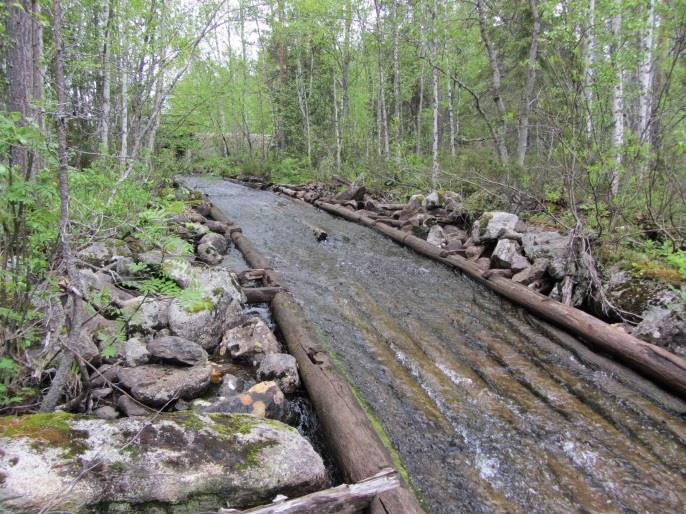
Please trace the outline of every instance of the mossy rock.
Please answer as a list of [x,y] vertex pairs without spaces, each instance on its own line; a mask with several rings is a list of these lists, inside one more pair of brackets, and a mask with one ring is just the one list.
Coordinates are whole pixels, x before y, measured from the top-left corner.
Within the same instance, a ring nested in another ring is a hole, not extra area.
[[217,510],[227,504],[242,507],[270,501],[277,494],[303,494],[326,486],[325,471],[321,458],[306,439],[285,424],[244,414],[211,414],[182,413],[164,414],[150,421],[144,418],[124,418],[109,421],[60,413],[0,418],[0,467],[3,471],[0,487],[0,504],[10,512],[35,512],[55,498],[52,509],[76,512],[197,512],[201,510]]

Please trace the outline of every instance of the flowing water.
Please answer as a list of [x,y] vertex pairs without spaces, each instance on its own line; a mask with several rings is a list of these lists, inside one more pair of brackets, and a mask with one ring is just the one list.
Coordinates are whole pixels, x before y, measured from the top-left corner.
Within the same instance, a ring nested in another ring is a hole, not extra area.
[[[397,452],[429,511],[436,513],[487,512],[686,512],[686,404],[668,395],[621,366],[591,352],[573,338],[527,315],[515,306],[450,269],[399,246],[378,233],[289,199],[219,179],[192,177],[186,183],[208,194],[214,203],[236,222],[282,277],[373,410]],[[309,226],[323,227],[329,234],[328,240],[317,244]]]

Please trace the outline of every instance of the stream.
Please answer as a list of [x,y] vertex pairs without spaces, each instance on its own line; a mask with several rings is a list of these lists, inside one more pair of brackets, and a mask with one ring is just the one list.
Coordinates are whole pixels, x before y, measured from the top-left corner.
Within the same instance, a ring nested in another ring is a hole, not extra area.
[[[686,404],[607,358],[593,353],[576,339],[540,321],[457,272],[398,245],[378,233],[293,200],[217,178],[187,176],[185,183],[203,192],[238,225],[281,276],[382,425],[426,508],[432,513],[485,512],[686,512]],[[318,244],[308,224],[327,230],[328,239]]]

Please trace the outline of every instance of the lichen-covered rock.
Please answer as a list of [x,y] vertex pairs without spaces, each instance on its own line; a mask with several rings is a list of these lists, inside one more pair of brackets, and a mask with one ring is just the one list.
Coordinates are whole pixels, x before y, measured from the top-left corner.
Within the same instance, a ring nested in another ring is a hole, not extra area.
[[197,271],[187,259],[179,258],[171,258],[165,260],[162,264],[162,269],[164,273],[177,283],[181,288],[188,288],[194,280],[197,281]]
[[491,263],[494,268],[510,269],[519,251],[519,245],[514,241],[507,239],[500,239],[498,242],[491,256]]
[[217,253],[222,254],[226,253],[228,246],[227,239],[222,235],[215,232],[210,232],[202,237],[198,242],[198,246],[205,244],[212,246],[216,251]]
[[280,346],[274,335],[264,321],[258,317],[252,317],[240,326],[227,330],[224,334],[221,343],[220,353],[228,352],[233,359],[249,362],[255,365],[259,363],[266,354],[277,353],[280,351]]
[[208,359],[208,354],[201,346],[194,342],[184,338],[176,336],[163,336],[153,339],[148,345],[148,349],[152,358],[168,363],[193,366],[207,363]]
[[202,409],[207,412],[236,413],[248,413],[260,417],[266,417],[272,419],[285,420],[289,414],[288,409],[288,404],[283,393],[274,381],[261,382],[253,386],[244,393],[226,398],[218,401]]
[[185,412],[162,415],[152,420],[144,418],[123,418],[116,420],[103,420],[73,416],[63,413],[41,414],[16,418],[8,417],[0,418],[0,474],[0,502],[2,509],[12,512],[38,512],[50,502],[50,511],[89,512],[143,512],[143,504],[153,503],[166,512],[217,511],[228,504],[239,508],[269,502],[277,494],[303,494],[326,487],[325,469],[322,460],[308,441],[287,425],[242,414],[197,414]]
[[132,417],[135,416],[149,416],[155,413],[154,411],[143,406],[137,403],[132,399],[125,395],[123,395],[118,398],[117,405],[118,409],[126,416]]
[[444,197],[436,191],[433,191],[424,198],[422,202],[422,207],[428,210],[435,209],[441,207],[444,202]]
[[281,353],[267,354],[262,360],[257,371],[257,378],[261,381],[267,381],[271,380],[276,381],[280,389],[287,394],[293,393],[298,387],[300,383],[299,375],[297,369],[297,361],[292,355]]
[[468,245],[465,250],[465,255],[467,259],[476,261],[482,256],[485,250],[485,247],[481,245]]
[[151,298],[140,296],[129,300],[122,305],[122,311],[128,321],[129,327],[147,333],[165,328],[168,324],[168,313],[170,302],[168,299]]
[[544,232],[527,232],[522,235],[522,243],[524,254],[532,261],[543,258],[548,259],[549,265],[547,270],[551,277],[557,280],[561,280],[566,276],[567,260],[569,249],[569,238],[553,231],[548,231]]
[[131,252],[126,243],[121,240],[112,239],[105,241],[95,242],[83,249],[77,252],[76,258],[92,265],[100,267],[110,263],[116,256],[127,257],[131,256]]
[[436,246],[441,247],[446,244],[447,240],[443,228],[439,225],[435,225],[430,228],[427,238],[427,242]]
[[223,259],[221,254],[217,251],[215,247],[209,244],[199,244],[196,253],[199,260],[209,265],[216,265],[222,262]]
[[161,407],[176,399],[191,400],[198,397],[208,388],[211,378],[211,366],[207,365],[187,367],[182,368],[163,365],[149,364],[132,368],[126,368],[119,370],[118,377],[121,385],[128,389],[133,397],[144,404],[156,407]]
[[515,231],[519,218],[516,214],[499,211],[485,212],[475,224],[475,228],[474,232],[475,240],[481,241],[498,239],[500,233],[503,230]]
[[633,330],[633,335],[668,349],[682,356],[686,356],[686,309],[680,297],[675,293],[668,291],[659,296],[641,315],[643,319]]
[[534,264],[516,273],[512,278],[513,281],[527,286],[541,280],[544,276],[549,263],[548,259],[539,259],[534,262]]
[[209,232],[209,230],[206,226],[199,223],[192,222],[189,222],[178,225],[177,231],[180,237],[187,241],[191,242],[195,242]]
[[139,337],[132,337],[125,342],[123,346],[123,353],[127,366],[134,367],[146,364],[150,358],[150,352],[144,342]]
[[168,311],[169,321],[169,327],[173,334],[196,342],[207,350],[214,348],[220,341],[225,331],[231,327],[236,326],[243,317],[241,304],[246,302],[245,297],[237,282],[236,276],[227,269],[216,269],[196,270],[193,281],[189,287],[197,298],[195,302],[182,303],[178,298],[172,301]]
[[111,302],[120,306],[130,300],[134,296],[130,293],[122,290],[115,286],[112,278],[107,274],[100,272],[96,272],[86,269],[79,269],[78,273],[83,293],[91,304],[95,305],[102,309],[108,308]]

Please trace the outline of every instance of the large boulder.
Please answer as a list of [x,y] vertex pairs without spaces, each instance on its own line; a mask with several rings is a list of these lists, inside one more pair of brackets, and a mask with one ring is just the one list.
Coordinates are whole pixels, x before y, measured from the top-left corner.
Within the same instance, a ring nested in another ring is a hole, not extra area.
[[257,370],[257,379],[261,381],[275,380],[282,392],[289,394],[294,392],[298,387],[300,383],[296,360],[291,354],[277,353],[265,355],[260,364]]
[[192,400],[203,394],[211,382],[211,365],[202,365],[182,368],[164,365],[148,364],[132,368],[124,368],[119,370],[118,377],[121,385],[128,389],[133,397],[144,404],[156,407],[161,407],[177,399]]
[[221,343],[220,353],[224,354],[227,350],[231,357],[236,360],[248,362],[254,365],[258,364],[266,354],[277,353],[280,351],[280,345],[276,338],[264,321],[258,317],[251,317],[246,322],[239,326],[227,330],[224,334]]
[[48,504],[50,512],[185,512],[218,511],[227,504],[240,508],[269,502],[278,494],[292,495],[311,492],[327,486],[325,469],[321,458],[304,437],[288,425],[243,414],[198,414],[185,412],[162,415],[152,420],[144,418],[126,418],[107,420],[78,417],[63,413],[37,414],[29,416],[0,418],[0,470],[0,503],[4,512],[38,512]]
[[200,261],[204,262],[209,265],[216,265],[222,262],[223,258],[221,254],[217,251],[215,247],[209,244],[199,244],[196,251],[197,257]]
[[77,252],[75,258],[97,267],[105,266],[117,257],[127,257],[131,256],[131,252],[125,241],[112,239],[110,240],[95,242]]
[[474,226],[473,235],[475,240],[485,241],[498,239],[502,231],[510,232],[514,232],[520,218],[517,215],[501,211],[485,212],[479,220],[475,222]]
[[216,251],[217,253],[222,254],[226,253],[228,246],[227,240],[225,236],[214,232],[212,232],[203,236],[198,242],[198,246],[205,244],[212,246]]
[[168,299],[151,298],[141,296],[130,299],[122,304],[122,311],[128,321],[128,324],[132,329],[147,333],[165,328],[168,324],[168,313],[170,302]]
[[208,354],[201,346],[194,342],[184,338],[176,336],[163,336],[153,339],[148,345],[148,349],[152,358],[168,363],[180,365],[187,365],[191,366],[208,363]]
[[671,350],[679,355],[686,356],[686,308],[680,297],[675,293],[668,291],[659,296],[641,315],[643,319],[634,329],[633,334],[648,341]]
[[96,305],[101,310],[109,307],[111,303],[120,306],[124,305],[128,301],[133,298],[132,294],[116,287],[112,277],[102,272],[94,272],[88,269],[78,269],[78,277],[83,294],[92,305]]
[[522,235],[522,243],[524,254],[532,261],[543,258],[549,260],[548,272],[550,276],[557,280],[562,280],[566,274],[568,254],[569,252],[569,239],[568,237],[553,231],[548,231],[544,232],[527,232]]
[[224,333],[228,329],[239,324],[242,319],[242,305],[246,300],[234,274],[225,269],[194,270],[192,281],[189,286],[191,298],[173,300],[168,310],[169,326],[173,334],[197,342],[206,350],[214,348],[220,341]]
[[248,413],[258,417],[265,417],[273,419],[285,420],[289,414],[288,409],[288,403],[283,393],[274,381],[259,382],[243,393],[220,400],[204,408],[205,412],[238,413]]

